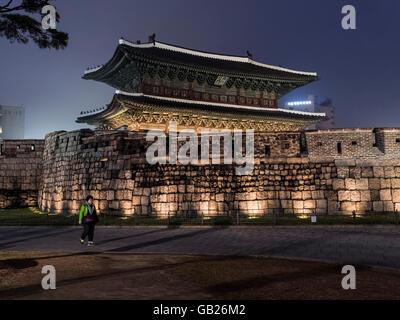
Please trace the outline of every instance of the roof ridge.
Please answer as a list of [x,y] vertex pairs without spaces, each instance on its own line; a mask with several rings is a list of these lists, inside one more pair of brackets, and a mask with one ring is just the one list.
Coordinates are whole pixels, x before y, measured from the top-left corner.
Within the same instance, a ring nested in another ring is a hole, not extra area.
[[228,55],[224,54],[212,53],[191,49],[186,48],[174,45],[164,43],[156,41],[152,42],[142,43],[135,43],[128,41],[124,39],[120,39],[119,42],[120,45],[125,45],[136,48],[156,48],[178,52],[196,56],[200,56],[206,58],[221,60],[253,64],[262,67],[276,70],[291,73],[312,76],[317,76],[317,72],[309,72],[299,71],[277,66],[265,64],[260,62],[255,61],[248,57],[240,56]]

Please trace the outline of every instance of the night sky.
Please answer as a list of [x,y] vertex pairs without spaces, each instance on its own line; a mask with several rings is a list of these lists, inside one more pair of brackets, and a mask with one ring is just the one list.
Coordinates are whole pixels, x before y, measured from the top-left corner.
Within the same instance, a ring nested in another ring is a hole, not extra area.
[[[156,33],[156,40],[199,50],[245,56],[248,49],[253,55],[253,59],[260,62],[306,71],[317,71],[321,80],[296,90],[281,99],[281,105],[285,100],[306,99],[309,94],[316,94],[320,100],[330,97],[337,109],[337,127],[400,127],[400,84],[399,80],[400,38],[400,0],[323,0],[269,0],[226,1],[158,0],[135,1],[129,0],[59,0],[55,3],[62,18],[56,29],[69,33],[70,39],[69,46],[64,50],[40,50],[31,41],[28,45],[12,44],[0,37],[0,105],[24,105],[26,109],[26,138],[43,138],[46,133],[58,130],[71,130],[89,126],[76,124],[75,120],[81,111],[103,106],[111,101],[114,89],[105,84],[80,79],[86,67],[106,63],[112,56],[121,36],[128,40],[147,42],[148,35]],[[357,30],[343,30],[341,26],[341,8],[348,4],[355,5],[357,12]]]

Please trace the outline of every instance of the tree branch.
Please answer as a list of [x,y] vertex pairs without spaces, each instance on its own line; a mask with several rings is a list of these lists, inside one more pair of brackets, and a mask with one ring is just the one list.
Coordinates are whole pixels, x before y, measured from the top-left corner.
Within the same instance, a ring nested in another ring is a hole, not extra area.
[[22,5],[21,5],[11,8],[0,9],[0,13],[3,14],[1,13],[6,13],[10,12],[24,9],[24,6]]
[[25,15],[15,14],[2,15],[0,21],[0,37],[4,37],[12,42],[16,41],[20,43],[27,43],[31,39],[42,49],[46,48],[63,49],[68,45],[68,34],[54,30],[48,30],[44,31],[41,26],[41,23],[30,17]]
[[50,0],[22,0],[22,2],[17,6],[15,6],[11,8],[9,7],[14,0],[9,0],[9,2],[4,6],[0,6],[0,14],[14,11],[25,10],[26,12],[33,13],[38,13],[41,11],[42,7],[48,4]]
[[9,7],[14,0],[9,0],[9,1],[6,5],[2,6],[0,6],[0,9],[4,9]]
[[[49,4],[52,0],[23,0],[13,7],[11,9],[10,6],[14,0],[5,0],[8,1],[6,5],[0,6],[0,38],[3,37],[7,39],[11,42],[27,43],[30,39],[42,49],[46,48],[63,49],[68,45],[69,38],[67,33],[61,32],[57,30],[43,30],[41,23],[41,19],[37,19],[35,15],[41,15],[41,11],[44,6]],[[56,20],[58,23],[60,17],[57,11],[56,14]]]

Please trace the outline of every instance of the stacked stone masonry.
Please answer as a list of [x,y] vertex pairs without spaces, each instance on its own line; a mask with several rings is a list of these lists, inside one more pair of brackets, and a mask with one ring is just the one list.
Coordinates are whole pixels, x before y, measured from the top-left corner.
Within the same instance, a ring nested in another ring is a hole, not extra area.
[[[22,191],[30,188],[36,192],[40,209],[60,213],[76,213],[83,199],[89,194],[93,195],[99,211],[118,215],[149,214],[162,216],[188,213],[210,215],[221,215],[231,211],[251,215],[278,214],[351,214],[354,210],[358,213],[375,212],[391,212],[400,209],[400,129],[352,129],[298,132],[255,132],[255,163],[253,172],[249,175],[241,176],[236,174],[237,164],[148,164],[145,155],[147,148],[153,142],[147,142],[145,132],[113,131],[94,131],[85,129],[70,132],[61,131],[47,134],[42,154],[40,147],[33,153],[16,153],[16,157],[10,157],[16,144],[12,141],[6,141],[8,157],[1,155],[0,164],[6,171],[20,163],[17,180],[21,186],[16,188],[8,184],[9,189]],[[20,159],[33,159],[38,167],[33,168],[31,162],[18,162]],[[6,183],[2,169],[1,190],[5,189]],[[25,140],[24,148],[30,147],[34,142]],[[28,184],[27,174],[35,181]],[[8,206],[6,202],[1,202],[2,207]],[[342,150],[337,150],[340,142]],[[30,205],[21,201],[20,205]]]
[[32,206],[37,206],[39,184],[42,176],[42,157],[44,146],[44,140],[7,140],[0,143],[0,208]]

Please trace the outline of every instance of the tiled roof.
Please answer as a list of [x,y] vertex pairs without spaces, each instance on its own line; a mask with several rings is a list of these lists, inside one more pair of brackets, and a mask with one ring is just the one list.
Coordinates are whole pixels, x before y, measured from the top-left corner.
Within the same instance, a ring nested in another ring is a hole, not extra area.
[[86,71],[84,77],[86,79],[92,79],[96,78],[96,72],[100,72],[113,69],[112,65],[115,65],[124,55],[117,52],[122,51],[132,58],[139,56],[152,60],[166,62],[178,65],[188,65],[206,69],[211,69],[222,73],[231,74],[251,75],[261,77],[268,77],[278,79],[313,81],[318,79],[316,72],[310,72],[298,71],[276,66],[269,65],[257,62],[248,57],[217,54],[184,48],[159,42],[138,44],[121,39],[117,51],[114,56],[105,66],[99,66]]
[[112,103],[109,105],[108,109],[102,112],[78,118],[77,121],[81,123],[95,121],[99,119],[104,119],[120,111],[121,103],[128,102],[143,105],[153,110],[169,112],[177,111],[194,114],[197,112],[212,114],[213,113],[217,114],[236,115],[242,117],[272,118],[299,120],[324,120],[326,114],[322,113],[312,113],[297,111],[282,109],[274,109],[258,107],[244,106],[218,103],[208,102],[203,102],[192,100],[187,100],[147,95],[140,93],[129,93],[117,91]]

